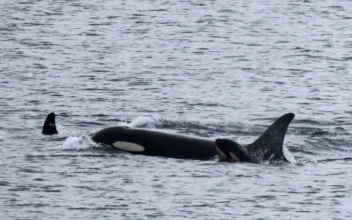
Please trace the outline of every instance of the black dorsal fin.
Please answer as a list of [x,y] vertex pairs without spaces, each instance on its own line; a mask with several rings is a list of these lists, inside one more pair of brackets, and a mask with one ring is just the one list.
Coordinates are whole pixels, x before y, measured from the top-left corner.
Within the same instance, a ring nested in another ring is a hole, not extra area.
[[53,112],[49,114],[46,119],[43,126],[42,133],[45,135],[49,135],[58,134],[55,123],[55,113]]
[[293,119],[295,115],[292,113],[287,113],[276,120],[257,140],[253,143],[247,146],[246,147],[250,154],[254,155],[257,159],[261,161],[274,160],[287,160],[284,155],[283,150],[283,144],[285,135],[288,127],[290,123]]

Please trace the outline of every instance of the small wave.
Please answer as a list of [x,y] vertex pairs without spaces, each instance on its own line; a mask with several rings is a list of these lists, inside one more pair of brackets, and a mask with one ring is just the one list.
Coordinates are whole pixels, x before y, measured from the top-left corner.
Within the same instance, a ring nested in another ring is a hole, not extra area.
[[95,122],[79,122],[75,125],[82,127],[89,127],[93,125],[103,126],[104,124],[103,123]]
[[325,159],[317,160],[317,162],[328,162],[343,161],[352,161],[352,157],[342,157],[340,158],[329,158]]
[[290,128],[290,132],[294,133],[294,134],[306,136],[307,135],[313,137],[329,137],[345,135],[350,135],[350,134],[345,128],[338,126],[334,127],[325,128],[317,127],[292,127]]
[[239,135],[243,135],[249,130],[242,125],[231,124],[227,124],[221,121],[215,121],[208,123],[203,123],[195,121],[176,121],[160,119],[157,124],[157,128],[161,129],[172,130],[176,130],[181,133],[188,135],[195,135],[205,137],[219,137],[226,136],[229,134],[238,136]]
[[341,155],[339,158],[338,154],[336,157],[326,158],[315,158],[307,159],[299,161],[300,164],[303,165],[313,163],[321,163],[338,162],[347,162],[352,161],[352,157],[346,156]]

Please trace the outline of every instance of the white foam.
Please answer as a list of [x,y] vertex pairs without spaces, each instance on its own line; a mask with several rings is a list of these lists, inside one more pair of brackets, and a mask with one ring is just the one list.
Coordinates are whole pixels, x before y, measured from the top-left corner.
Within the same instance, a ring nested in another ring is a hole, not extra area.
[[86,136],[69,136],[60,147],[63,149],[68,150],[68,149],[77,150],[87,149],[91,147],[92,146],[92,142],[89,140],[91,139]]
[[159,121],[152,118],[146,117],[138,117],[134,119],[129,123],[127,122],[119,122],[118,125],[120,126],[137,127],[155,128],[158,125]]

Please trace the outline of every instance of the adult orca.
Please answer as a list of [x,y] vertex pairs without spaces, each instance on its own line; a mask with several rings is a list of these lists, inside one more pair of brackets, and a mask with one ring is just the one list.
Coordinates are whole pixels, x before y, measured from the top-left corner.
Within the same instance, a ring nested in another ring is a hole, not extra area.
[[[256,141],[251,144],[243,146],[234,141],[227,139],[220,139],[212,140],[198,137],[169,133],[155,130],[135,128],[131,128],[124,126],[117,126],[105,128],[93,134],[91,138],[94,142],[110,146],[114,148],[134,154],[139,154],[153,156],[159,156],[184,159],[208,159],[218,155],[221,160],[240,162],[262,163],[269,160],[291,161],[285,157],[283,149],[284,136],[290,123],[294,117],[294,113],[289,113],[282,116],[275,121]],[[44,125],[42,134],[55,134],[50,127]],[[50,113],[45,123],[50,123],[55,126],[55,122],[49,120]],[[51,116],[50,119],[56,119]]]
[[227,139],[216,139],[216,149],[221,160],[225,160],[230,161],[237,162],[241,161],[246,162],[255,162],[260,163],[266,161],[283,161],[290,162],[290,159],[286,158],[284,151],[284,138],[288,128],[289,123],[294,119],[294,113],[289,113],[282,116],[273,123],[256,141],[251,144],[244,146],[244,147],[234,141]]

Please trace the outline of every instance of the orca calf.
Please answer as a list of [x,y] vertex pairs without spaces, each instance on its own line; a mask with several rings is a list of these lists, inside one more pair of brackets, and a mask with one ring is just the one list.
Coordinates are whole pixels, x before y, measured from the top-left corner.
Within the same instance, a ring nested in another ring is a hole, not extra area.
[[[123,126],[117,126],[105,128],[93,134],[91,138],[94,142],[110,146],[114,148],[134,154],[138,154],[154,156],[159,156],[186,159],[208,159],[218,155],[221,160],[237,162],[241,162],[262,163],[270,160],[289,161],[284,154],[283,145],[285,134],[290,123],[294,117],[294,113],[289,113],[282,116],[275,121],[256,141],[251,144],[243,146],[236,142],[228,139],[221,139],[211,140],[203,138],[169,133],[147,129],[131,128]],[[44,124],[42,134],[57,134],[55,123],[55,114],[50,112]]]

